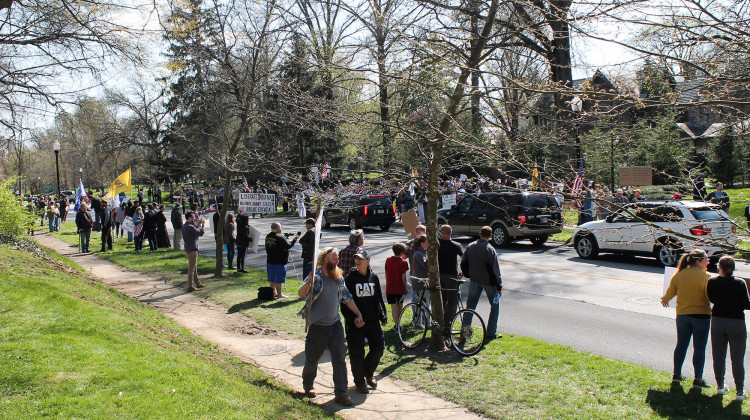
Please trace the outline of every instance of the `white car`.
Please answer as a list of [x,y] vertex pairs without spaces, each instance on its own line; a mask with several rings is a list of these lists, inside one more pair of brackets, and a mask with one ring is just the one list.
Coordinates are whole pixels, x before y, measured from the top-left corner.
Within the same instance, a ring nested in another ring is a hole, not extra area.
[[574,246],[580,258],[595,258],[600,252],[652,256],[662,265],[671,267],[678,262],[682,253],[698,248],[705,250],[713,263],[727,252],[727,247],[737,247],[736,227],[727,214],[716,205],[690,201],[645,201],[626,205],[603,220],[588,222],[577,227],[573,235]]

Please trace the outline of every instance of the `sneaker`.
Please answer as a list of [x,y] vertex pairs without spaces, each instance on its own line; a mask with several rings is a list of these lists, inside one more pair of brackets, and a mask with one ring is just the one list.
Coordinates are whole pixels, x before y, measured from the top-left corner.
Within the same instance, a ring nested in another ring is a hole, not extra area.
[[738,391],[735,400],[738,401],[744,401],[747,395],[744,391]]
[[693,384],[692,383],[693,388],[708,388],[709,386],[705,381],[704,379],[694,379]]
[[719,385],[721,386],[717,386],[717,390],[716,394],[718,395],[722,395],[728,390],[723,386],[725,385]]
[[336,395],[334,401],[344,406],[350,407],[354,405],[354,403],[348,394],[339,394],[341,395]]
[[355,384],[356,391],[362,394],[368,394],[369,392],[367,385],[365,383],[361,383],[359,384]]
[[678,383],[686,380],[688,379],[684,376],[680,375],[673,375],[672,382],[674,383]]
[[366,384],[371,388],[376,389],[377,387],[377,381],[371,376],[366,378]]

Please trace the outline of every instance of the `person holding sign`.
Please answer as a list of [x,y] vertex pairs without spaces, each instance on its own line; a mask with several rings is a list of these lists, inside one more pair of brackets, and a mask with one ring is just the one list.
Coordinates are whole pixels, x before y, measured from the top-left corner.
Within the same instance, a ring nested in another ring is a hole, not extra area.
[[318,361],[327,348],[330,352],[333,374],[335,401],[343,406],[353,406],[353,402],[347,393],[348,387],[347,369],[345,358],[347,349],[345,344],[344,331],[340,319],[339,303],[345,305],[355,316],[353,323],[357,329],[365,325],[362,316],[344,282],[343,272],[338,266],[338,250],[332,247],[322,249],[317,258],[317,270],[307,278],[299,290],[298,296],[307,301],[298,315],[306,318],[309,325],[305,343],[305,361],[302,373],[303,389],[306,397],[315,398],[314,383],[317,373]]
[[677,300],[676,316],[677,342],[674,352],[673,383],[678,383],[685,379],[681,373],[683,363],[686,356],[688,346],[692,336],[693,344],[693,362],[695,378],[693,382],[693,387],[709,387],[702,377],[705,363],[705,349],[707,344],[711,320],[711,309],[707,291],[707,283],[710,276],[706,271],[709,261],[706,252],[700,249],[696,249],[681,257],[676,273],[672,278],[665,294],[661,299],[662,306],[668,307],[670,300],[676,296]]

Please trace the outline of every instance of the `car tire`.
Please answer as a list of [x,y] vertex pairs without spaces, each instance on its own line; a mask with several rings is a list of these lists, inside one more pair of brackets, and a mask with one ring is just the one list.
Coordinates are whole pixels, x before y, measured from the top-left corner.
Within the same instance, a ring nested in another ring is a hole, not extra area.
[[492,233],[491,242],[494,246],[498,247],[502,247],[506,246],[510,243],[511,239],[508,234],[507,230],[504,226],[500,224],[492,225]]
[[579,256],[584,259],[589,259],[594,258],[598,256],[599,250],[596,240],[592,234],[588,234],[586,235],[582,235],[575,238],[574,245],[576,251]]
[[354,230],[358,229],[358,226],[354,217],[350,217],[348,221],[348,223],[350,230]]
[[380,227],[381,231],[385,232],[389,231],[391,225],[389,224],[385,225],[381,225]]
[[324,213],[322,223],[324,228],[330,228],[331,224],[328,218],[327,214]]
[[663,244],[658,246],[655,250],[655,256],[658,263],[663,266],[675,266],[679,262],[680,256],[680,251],[678,247],[674,245],[668,244]]
[[549,238],[549,235],[542,235],[540,236],[535,236],[530,238],[531,243],[535,246],[540,246],[546,243]]

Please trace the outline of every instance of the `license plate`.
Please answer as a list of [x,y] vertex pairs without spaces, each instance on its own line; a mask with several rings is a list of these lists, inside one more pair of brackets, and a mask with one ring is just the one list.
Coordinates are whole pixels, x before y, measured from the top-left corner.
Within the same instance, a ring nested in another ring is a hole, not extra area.
[[375,213],[380,214],[382,214],[386,211],[381,209],[380,209],[375,211],[377,212]]
[[540,217],[539,219],[540,223],[547,223],[548,221],[547,217]]

